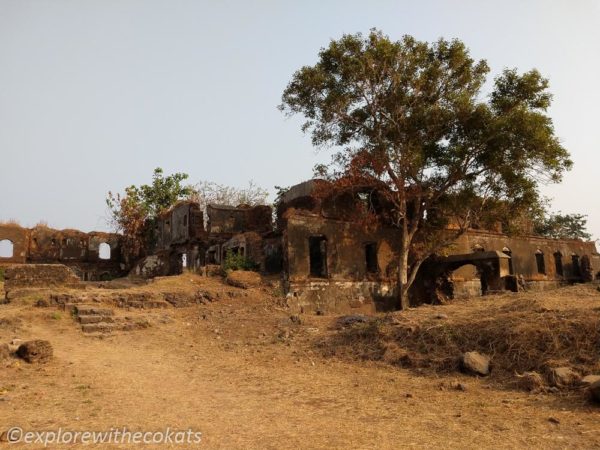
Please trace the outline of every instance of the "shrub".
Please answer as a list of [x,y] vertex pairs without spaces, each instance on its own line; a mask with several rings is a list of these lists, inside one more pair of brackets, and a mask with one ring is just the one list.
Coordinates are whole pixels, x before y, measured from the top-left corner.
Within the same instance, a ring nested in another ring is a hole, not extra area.
[[235,254],[231,251],[227,251],[224,263],[224,267],[225,271],[238,270],[256,271],[258,268],[258,264],[251,260],[240,254]]
[[0,266],[0,282],[3,282],[4,280],[4,268],[1,268]]

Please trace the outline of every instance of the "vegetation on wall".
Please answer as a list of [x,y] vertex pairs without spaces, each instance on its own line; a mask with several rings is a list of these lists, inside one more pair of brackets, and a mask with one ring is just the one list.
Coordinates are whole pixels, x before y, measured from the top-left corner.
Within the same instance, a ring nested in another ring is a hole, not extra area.
[[152,183],[139,186],[132,185],[126,188],[124,194],[108,192],[106,200],[109,211],[109,220],[114,229],[122,233],[125,237],[124,247],[128,255],[134,258],[142,256],[145,245],[150,238],[153,224],[160,214],[171,207],[179,201],[188,198],[192,192],[192,187],[182,184],[189,176],[184,173],[176,173],[165,177],[161,168],[156,168],[153,172]]
[[227,250],[223,266],[224,270],[228,271],[235,270],[239,270],[254,271],[258,270],[258,265],[253,261],[238,253],[234,253]]

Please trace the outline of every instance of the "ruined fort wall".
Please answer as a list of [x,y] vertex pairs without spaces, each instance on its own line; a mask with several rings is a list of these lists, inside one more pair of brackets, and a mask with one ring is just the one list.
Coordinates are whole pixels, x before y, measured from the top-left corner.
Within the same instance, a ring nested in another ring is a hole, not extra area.
[[112,278],[123,275],[126,268],[121,250],[121,236],[117,234],[98,232],[85,233],[77,230],[58,230],[43,226],[39,226],[32,229],[11,225],[0,225],[0,241],[7,239],[13,243],[13,258],[0,258],[0,264],[7,265],[16,263],[51,264],[63,264],[69,266],[82,280],[96,280]]
[[[485,231],[471,230],[458,238],[454,245],[447,253],[456,254],[470,253],[478,250],[507,252],[511,257],[511,265],[513,274],[520,275],[528,282],[539,282],[543,284],[547,282],[571,282],[584,280],[585,265],[586,257],[590,264],[591,274],[596,274],[600,269],[598,262],[598,255],[594,242],[586,242],[578,240],[565,240],[551,239],[534,236],[528,236],[510,237],[502,234]],[[543,257],[543,271],[538,270],[538,259]],[[559,272],[562,265],[562,274]]]
[[12,256],[0,257],[0,266],[12,264],[25,263],[27,259],[29,240],[29,236],[30,230],[26,229],[14,224],[2,224],[0,227],[0,241],[8,240],[12,246]]

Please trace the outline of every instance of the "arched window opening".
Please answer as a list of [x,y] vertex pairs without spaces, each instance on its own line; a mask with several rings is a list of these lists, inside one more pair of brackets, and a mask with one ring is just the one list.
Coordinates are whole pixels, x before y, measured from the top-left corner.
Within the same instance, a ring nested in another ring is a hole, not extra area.
[[538,249],[535,254],[537,268],[537,272],[540,274],[546,274],[545,264],[544,257],[544,253],[540,250]]
[[99,245],[98,255],[99,253],[99,259],[106,260],[110,259],[111,257],[111,249],[109,244],[104,242]]
[[4,240],[0,240],[0,258],[12,258],[14,255],[14,245],[12,241],[6,239]]
[[562,254],[558,251],[553,254],[555,265],[555,271],[558,276],[563,276],[564,274],[562,259]]

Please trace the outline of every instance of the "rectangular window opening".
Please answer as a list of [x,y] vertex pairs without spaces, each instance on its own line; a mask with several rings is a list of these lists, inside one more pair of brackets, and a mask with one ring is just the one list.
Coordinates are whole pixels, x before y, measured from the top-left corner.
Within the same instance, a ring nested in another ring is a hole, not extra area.
[[314,277],[327,278],[327,239],[323,236],[311,236],[309,239],[309,253],[310,271],[310,275]]
[[366,243],[365,247],[366,267],[367,273],[378,273],[377,251],[377,247],[376,243]]
[[577,255],[572,255],[572,259],[573,275],[575,277],[581,277],[580,257]]
[[554,252],[555,270],[557,275],[559,276],[563,276],[563,272],[562,255],[558,252],[556,252],[555,254]]

